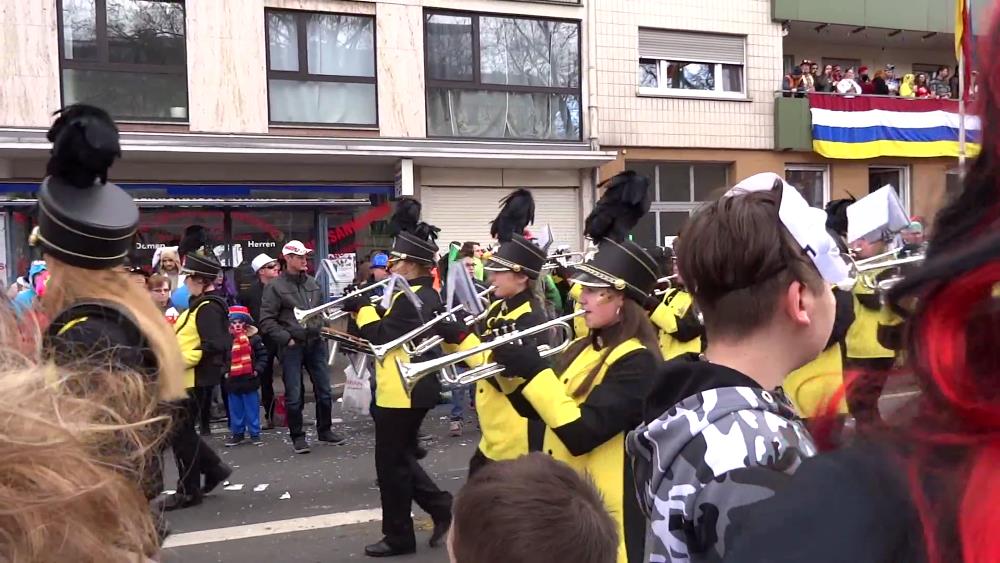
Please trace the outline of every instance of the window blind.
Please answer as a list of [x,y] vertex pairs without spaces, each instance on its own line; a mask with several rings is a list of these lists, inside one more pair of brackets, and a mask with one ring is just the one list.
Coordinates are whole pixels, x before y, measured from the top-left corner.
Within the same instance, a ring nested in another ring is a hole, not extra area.
[[639,28],[639,50],[640,58],[660,59],[687,62],[702,62],[745,65],[745,36],[739,36],[643,28]]

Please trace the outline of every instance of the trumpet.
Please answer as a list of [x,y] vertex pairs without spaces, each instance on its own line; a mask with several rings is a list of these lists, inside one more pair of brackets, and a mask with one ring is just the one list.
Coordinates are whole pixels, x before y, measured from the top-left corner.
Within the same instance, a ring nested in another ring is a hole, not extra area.
[[885,280],[877,281],[871,276],[861,275],[867,272],[890,268],[912,263],[922,262],[924,259],[924,254],[919,254],[902,258],[878,261],[871,261],[875,258],[884,257],[884,254],[852,264],[852,270],[854,274],[851,279],[855,280],[860,279],[863,285],[869,289],[884,291],[888,290],[900,280],[902,276],[895,276]]
[[673,281],[679,277],[677,273],[672,275],[660,278],[656,281],[656,285],[667,284],[667,287],[664,289],[658,289],[654,290],[653,295],[658,297],[663,295],[673,287]]
[[[331,322],[349,314],[340,308],[342,304],[349,299],[375,289],[380,288],[391,282],[392,278],[387,278],[381,281],[349,293],[331,302],[309,309],[304,309],[294,308],[293,313],[295,318],[302,326],[306,325],[309,321],[318,316],[322,317],[326,322]],[[372,296],[372,302],[375,303],[381,298],[377,296]]]
[[[402,348],[406,355],[411,357],[425,354],[444,341],[436,335],[426,339],[418,344],[411,344],[412,341],[418,338],[442,321],[452,317],[466,306],[459,304],[437,315],[425,323],[389,342],[379,345],[369,343],[371,354],[381,362],[391,351],[397,348]],[[467,325],[472,325],[486,315],[488,307],[484,307],[484,312],[474,317],[470,317],[465,321]],[[487,295],[494,290],[496,286],[491,286],[475,296],[481,300],[485,300]]]
[[554,329],[560,329],[562,339],[557,346],[541,345],[537,348],[540,356],[547,357],[560,353],[570,345],[573,339],[572,320],[587,313],[581,310],[529,328],[504,334],[468,350],[460,351],[424,362],[404,363],[397,358],[397,366],[403,387],[410,394],[419,381],[429,375],[437,372],[443,386],[450,387],[465,385],[490,377],[502,372],[506,368],[495,362],[489,362],[460,373],[447,369],[467,360],[472,357],[518,340]]
[[543,271],[551,271],[561,266],[566,267],[572,267],[582,265],[586,260],[586,252],[582,251],[571,251],[549,255],[546,262],[543,266]]

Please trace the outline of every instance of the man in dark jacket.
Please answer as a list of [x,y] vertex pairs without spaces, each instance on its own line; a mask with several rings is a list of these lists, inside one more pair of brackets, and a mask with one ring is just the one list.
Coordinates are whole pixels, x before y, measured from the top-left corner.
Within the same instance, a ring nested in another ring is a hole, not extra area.
[[303,428],[302,413],[304,398],[302,383],[302,368],[304,363],[312,380],[316,403],[318,440],[340,445],[347,439],[332,430],[332,400],[329,374],[327,370],[326,348],[320,336],[323,319],[315,318],[304,326],[295,319],[294,308],[311,309],[323,303],[323,293],[315,278],[307,274],[308,264],[306,256],[312,252],[299,241],[293,240],[284,245],[282,252],[286,262],[286,271],[263,289],[260,325],[262,331],[277,347],[277,353],[282,365],[289,430],[295,452],[302,454],[310,452]]
[[[254,258],[251,263],[256,279],[248,288],[239,294],[238,301],[247,308],[252,319],[260,319],[263,293],[266,285],[280,276],[281,270],[279,262],[265,253],[261,253]],[[262,338],[267,352],[268,361],[259,375],[261,386],[261,398],[265,411],[265,419],[262,428],[266,430],[273,429],[274,399],[273,381],[274,369],[274,360],[276,356],[278,346],[268,338]]]

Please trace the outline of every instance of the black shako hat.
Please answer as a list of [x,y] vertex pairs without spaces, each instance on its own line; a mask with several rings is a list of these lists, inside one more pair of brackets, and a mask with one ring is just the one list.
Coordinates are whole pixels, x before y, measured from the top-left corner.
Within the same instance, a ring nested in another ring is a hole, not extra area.
[[38,192],[38,224],[31,237],[32,244],[40,245],[46,253],[70,265],[88,269],[106,269],[122,264],[130,251],[139,220],[139,211],[131,196],[118,186],[107,182],[107,170],[121,153],[117,127],[106,112],[96,107],[79,104],[68,106],[58,112],[58,116],[46,136],[53,144],[45,178]]
[[413,261],[433,266],[436,262],[438,247],[435,242],[440,229],[429,224],[419,221],[422,207],[419,201],[409,198],[402,198],[397,202],[395,211],[389,222],[389,231],[394,237],[390,255],[396,259]]
[[201,251],[187,253],[181,270],[189,274],[203,277],[214,278],[221,272],[222,268],[221,264],[212,256]]
[[522,273],[532,280],[537,280],[547,259],[547,252],[521,235],[513,234],[510,240],[502,243],[499,248],[490,258],[484,266],[485,270],[497,272],[511,271],[517,273]]
[[599,250],[591,261],[574,267],[574,274],[571,281],[586,287],[612,288],[624,292],[626,296],[641,304],[645,302],[654,289],[658,278],[656,261],[642,248],[632,241],[618,242],[611,239],[603,239],[599,246]]

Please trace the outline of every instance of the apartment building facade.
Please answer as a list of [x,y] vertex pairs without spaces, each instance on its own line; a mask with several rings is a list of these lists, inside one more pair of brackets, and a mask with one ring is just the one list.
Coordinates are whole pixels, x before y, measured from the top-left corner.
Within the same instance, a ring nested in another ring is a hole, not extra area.
[[486,240],[499,198],[516,187],[532,188],[539,205],[536,222],[551,225],[558,241],[575,246],[581,243],[580,225],[593,200],[594,170],[616,157],[591,142],[587,7],[575,1],[470,0],[459,5],[449,0],[365,1],[361,0],[0,0],[0,51],[6,71],[0,75],[0,222],[7,279],[22,274],[32,256],[26,242],[33,223],[31,208],[50,148],[44,137],[54,110],[73,102],[89,102],[107,108],[120,124],[124,157],[112,169],[111,178],[134,194],[143,212],[134,259],[149,260],[156,247],[173,242],[188,224],[202,224],[210,230],[217,253],[226,264],[243,269],[259,251],[277,252],[285,241],[297,238],[316,246],[320,256],[384,247],[390,199],[411,194],[424,202],[424,219],[442,227],[441,241]]
[[[599,112],[597,132],[601,148],[618,152],[616,161],[600,168],[602,178],[626,167],[644,172],[654,179],[652,210],[633,235],[645,245],[662,244],[677,233],[694,209],[718,195],[722,188],[752,174],[764,171],[782,173],[815,205],[851,195],[860,197],[886,184],[894,184],[910,214],[930,216],[942,205],[948,190],[959,186],[956,158],[909,158],[831,159],[814,153],[810,125],[809,99],[781,96],[782,77],[804,59],[845,68],[867,66],[871,74],[891,63],[898,75],[954,66],[953,3],[945,0],[860,0],[846,4],[815,0],[600,0],[594,17],[597,77],[593,91]],[[973,4],[975,20],[985,22],[985,3]]]

